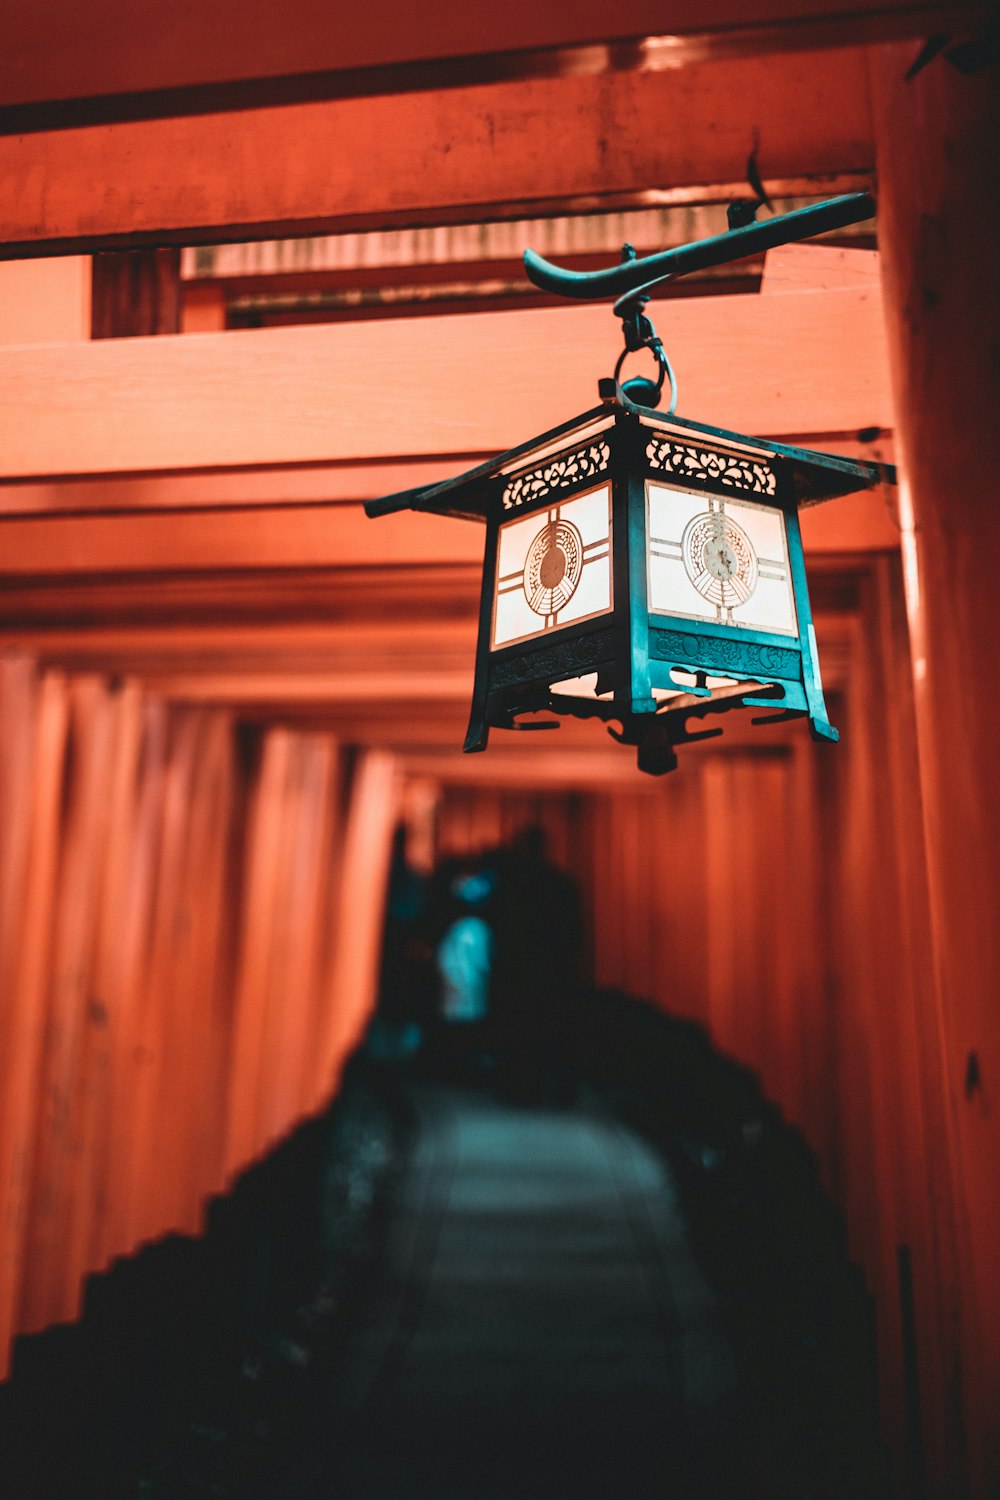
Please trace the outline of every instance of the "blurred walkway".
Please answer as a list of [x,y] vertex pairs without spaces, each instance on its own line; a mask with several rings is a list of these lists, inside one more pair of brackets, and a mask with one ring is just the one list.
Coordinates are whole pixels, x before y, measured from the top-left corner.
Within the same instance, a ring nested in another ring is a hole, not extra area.
[[887,1489],[878,1435],[870,1304],[860,1275],[847,1259],[840,1219],[820,1190],[810,1153],[760,1097],[751,1077],[711,1050],[699,1032],[617,999],[610,1027],[595,1009],[574,1034],[591,1038],[577,1074],[592,1105],[568,1109],[510,1105],[467,1087],[408,1085],[359,1059],[329,1113],[304,1124],[211,1205],[203,1237],[167,1236],[89,1280],[82,1319],[20,1340],[11,1385],[0,1387],[0,1495],[16,1500],[463,1500],[885,1500]]
[[339,1363],[322,1455],[312,1454],[313,1474],[299,1477],[300,1493],[349,1500],[514,1500],[620,1496],[630,1500],[748,1493],[746,1455],[740,1449],[736,1372],[714,1301],[690,1251],[673,1190],[658,1159],[620,1125],[583,1111],[511,1107],[470,1091],[425,1088],[416,1093],[419,1135],[393,1210],[382,1277],[368,1315]]

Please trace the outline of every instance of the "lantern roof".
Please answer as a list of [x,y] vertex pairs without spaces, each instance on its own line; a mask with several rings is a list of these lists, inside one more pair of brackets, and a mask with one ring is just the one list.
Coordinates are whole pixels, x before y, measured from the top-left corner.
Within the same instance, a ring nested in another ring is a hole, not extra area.
[[612,433],[619,417],[630,416],[661,435],[688,443],[697,438],[723,453],[776,457],[791,467],[795,497],[799,506],[808,506],[886,481],[895,483],[895,466],[879,463],[868,463],[734,432],[673,415],[666,416],[630,401],[616,380],[600,380],[601,404],[456,476],[434,484],[420,486],[367,501],[364,508],[369,518],[413,510],[484,522],[494,480],[527,471],[589,439]]

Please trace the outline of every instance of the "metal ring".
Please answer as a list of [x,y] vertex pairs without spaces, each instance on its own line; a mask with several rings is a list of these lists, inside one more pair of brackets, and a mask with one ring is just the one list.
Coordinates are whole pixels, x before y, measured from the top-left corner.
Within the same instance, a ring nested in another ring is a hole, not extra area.
[[[669,405],[665,414],[672,417],[676,409],[678,394],[676,378],[672,366],[661,341],[658,337],[643,347],[648,347],[653,354],[658,366],[658,377],[655,388],[658,398],[666,377],[669,381],[671,395]],[[632,351],[626,348],[621,353],[615,366],[614,377],[617,384],[624,361]]]

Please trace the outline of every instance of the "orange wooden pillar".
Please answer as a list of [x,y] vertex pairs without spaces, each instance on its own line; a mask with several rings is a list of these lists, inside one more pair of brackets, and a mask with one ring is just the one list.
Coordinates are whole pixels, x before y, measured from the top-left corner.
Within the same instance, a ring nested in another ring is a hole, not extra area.
[[872,53],[879,175],[879,228],[897,416],[908,608],[913,648],[920,773],[928,851],[933,958],[957,1216],[955,1226],[960,1272],[960,1384],[972,1495],[993,1494],[1000,1479],[1000,1011],[1000,806],[994,779],[1000,744],[1000,701],[988,675],[997,628],[992,562],[1000,553],[1000,294],[994,189],[996,143],[1000,132],[1000,96],[995,65],[964,74],[942,55],[906,83],[913,47],[888,47]]
[[345,1062],[362,1035],[377,998],[386,893],[390,863],[392,836],[399,809],[398,767],[392,756],[379,750],[359,753],[351,776],[336,892],[332,901],[328,975],[323,1008],[315,1014],[316,1026],[312,1040],[313,1088],[331,1092],[338,1087]]
[[39,1103],[47,1021],[52,919],[58,890],[60,813],[69,709],[64,677],[53,672],[40,682],[30,663],[18,660],[0,663],[0,723],[4,744],[0,767],[0,902],[0,979],[3,983],[3,1005],[0,1009],[0,1041],[3,1045],[4,1083],[0,1105],[0,1376],[6,1376],[10,1337],[19,1329],[19,1303],[25,1276],[26,1234],[30,1216],[32,1148]]
[[319,995],[325,976],[324,953],[328,912],[339,861],[339,821],[335,804],[340,767],[338,746],[332,735],[303,735],[277,726],[264,733],[250,795],[239,943],[234,982],[231,1054],[225,1086],[227,1094],[226,1170],[230,1176],[271,1145],[298,1119],[327,1101],[331,1080],[313,1077],[314,1032]]
[[890,555],[873,561],[859,585],[859,611],[852,628],[843,709],[843,741],[830,764],[824,795],[829,811],[832,1033],[830,1067],[835,1150],[824,1150],[827,1179],[847,1214],[851,1251],[864,1267],[877,1308],[882,1425],[901,1495],[963,1493],[955,1478],[964,1465],[956,1410],[955,1264],[953,1189],[933,965],[908,632],[899,559]]

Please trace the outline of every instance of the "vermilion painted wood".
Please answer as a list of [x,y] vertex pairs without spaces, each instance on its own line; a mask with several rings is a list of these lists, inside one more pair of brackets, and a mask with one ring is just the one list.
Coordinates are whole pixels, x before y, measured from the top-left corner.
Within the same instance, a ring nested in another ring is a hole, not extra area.
[[[235,898],[233,875],[228,863],[239,775],[235,758],[232,726],[226,714],[210,710],[198,715],[195,755],[190,792],[190,814],[183,867],[183,953],[174,991],[182,994],[192,1016],[188,1025],[171,1027],[164,1037],[160,1119],[156,1148],[161,1157],[168,1149],[165,1127],[173,1129],[172,1171],[160,1178],[159,1218],[196,1234],[204,1228],[203,1209],[207,1186],[221,1185],[222,1097],[229,1071],[228,1020],[219,1003],[231,987],[231,955],[227,939]],[[298,1118],[301,1109],[291,1108],[288,1119]]]
[[303,997],[294,1024],[284,1023],[281,1048],[268,1048],[265,1057],[269,1096],[265,1124],[270,1134],[277,1135],[295,1108],[320,1106],[334,1085],[318,1072],[312,1041],[326,1004],[320,983],[329,963],[331,886],[339,866],[338,794],[342,769],[337,743],[330,734],[303,736],[300,750],[302,787],[300,825],[285,887],[285,961],[275,967],[276,1014],[280,1019],[287,1015],[287,997],[290,991]]
[[4,261],[0,266],[0,345],[31,343],[61,343],[87,339],[90,332],[91,271],[89,256],[56,256],[45,260],[26,260]]
[[[329,735],[288,733],[278,729],[264,740],[262,763],[250,797],[246,896],[239,934],[236,975],[236,1020],[229,1078],[225,1152],[230,1172],[281,1136],[294,1113],[319,1107],[333,1085],[329,1073],[316,1068],[314,1018],[326,1008],[330,957],[328,938],[340,859],[337,796],[341,766],[335,741]],[[333,947],[340,942],[334,927]]]
[[[477,524],[406,513],[386,521],[370,522],[359,505],[330,509],[314,508],[172,514],[168,512],[131,516],[36,517],[3,523],[2,574],[29,590],[33,576],[75,578],[100,575],[109,606],[113,607],[117,575],[146,575],[148,589],[176,586],[177,576],[211,573],[226,568],[243,570],[305,568],[464,567],[482,569],[483,531]],[[897,549],[899,534],[894,518],[894,495],[882,488],[807,511],[802,519],[807,556]],[[15,645],[29,636],[15,628],[0,635]]]
[[[0,481],[0,516],[52,514],[62,517],[98,513],[118,516],[150,510],[247,510],[357,502],[455,476],[495,455],[490,451],[455,455],[303,467],[285,466],[171,473],[140,476],[103,475],[99,478]],[[875,442],[860,441],[856,433],[836,433],[826,430],[820,434],[803,433],[787,434],[796,444],[866,461],[891,462],[893,455],[891,433],[884,429]],[[802,525],[817,537],[829,518],[841,514],[841,501],[802,514]]]
[[[178,337],[110,340],[75,347],[45,346],[0,351],[0,450],[5,477],[133,472],[218,466],[251,466],[500,451],[596,405],[596,379],[614,367],[621,334],[607,307],[546,310]],[[681,383],[681,412],[738,431],[763,435],[892,427],[879,297],[873,291],[840,289],[782,296],[685,299],[669,304],[657,321]]]
[[248,237],[271,238],[329,230],[511,216],[635,201],[650,191],[654,202],[724,183],[742,192],[748,156],[757,147],[759,168],[767,182],[818,179],[817,192],[834,192],[838,175],[853,183],[872,168],[873,152],[863,51],[858,49],[719,61],[664,73],[566,77],[424,93],[364,98],[80,129],[0,136],[0,194],[5,204],[3,256],[130,243],[190,243]]
[[[336,746],[328,734],[264,732],[265,764],[285,744],[291,774],[260,785],[261,809],[277,832],[273,852],[235,838],[245,774],[227,713],[211,707],[171,707],[93,675],[34,674],[23,662],[0,661],[0,724],[4,754],[3,806],[13,814],[0,825],[0,967],[4,979],[3,1042],[9,1073],[0,1103],[0,1368],[6,1371],[11,1336],[77,1314],[84,1275],[167,1230],[198,1231],[205,1196],[327,1096],[374,993],[382,907],[358,894],[384,875],[393,811],[391,758],[359,759],[346,872],[331,818],[339,783]],[[263,1011],[235,978],[233,931],[261,917],[245,901],[255,888],[276,903],[254,951],[266,991]],[[226,1140],[229,1117],[245,1120],[243,1145]],[[326,1037],[318,1053],[311,1048],[321,1018]]]
[[125,1166],[129,1155],[122,1147],[129,1140],[136,1111],[136,1085],[145,1077],[145,1060],[135,1042],[143,1007],[146,951],[155,878],[155,832],[163,762],[162,710],[155,717],[136,683],[123,685],[119,695],[119,723],[107,810],[108,849],[101,881],[100,915],[95,935],[94,986],[106,1013],[110,1047],[107,1109],[100,1120],[95,1165],[96,1188],[89,1244],[82,1264],[91,1270],[101,1268],[129,1239],[124,1217],[125,1197],[130,1188]]
[[82,677],[69,684],[70,754],[64,767],[63,813],[60,830],[60,865],[52,915],[48,1021],[31,1160],[31,1195],[24,1242],[27,1272],[21,1293],[20,1325],[31,1330],[79,1312],[80,1266],[86,1254],[93,1148],[90,1128],[107,1084],[106,1048],[100,998],[94,995],[91,984],[92,933],[97,920],[100,876],[106,857],[107,824],[105,815],[113,757],[115,708],[99,679]]
[[330,507],[284,508],[243,512],[229,508],[221,512],[148,513],[138,515],[55,517],[10,520],[4,524],[2,568],[8,577],[103,574],[112,578],[116,573],[193,574],[220,566],[236,570],[261,567],[277,570],[313,565],[337,568],[384,566],[482,565],[483,529],[474,523],[464,524],[440,517],[416,516],[411,524],[375,523],[366,517],[360,505]]
[[[803,12],[797,0],[759,0],[750,8],[736,0],[683,0],[667,9],[657,0],[637,0],[625,15],[612,13],[598,0],[576,0],[553,11],[544,6],[508,13],[450,0],[423,14],[401,0],[389,0],[376,13],[307,0],[296,8],[296,25],[289,26],[285,10],[265,0],[249,4],[226,0],[207,8],[189,0],[146,5],[140,19],[124,0],[96,0],[83,19],[54,0],[40,0],[36,5],[16,4],[9,20],[0,76],[0,100],[5,104],[67,100],[315,74],[329,69],[337,73],[500,53],[513,73],[531,66],[586,68],[675,64],[699,55],[721,55],[892,35],[925,36],[945,12],[954,18],[955,7],[928,6],[908,0],[842,0]],[[603,43],[666,34],[671,37],[661,48],[607,50]],[[442,80],[425,71],[400,75],[397,83],[427,87]],[[518,52],[570,48],[567,59],[518,59]],[[196,101],[147,100],[146,108],[177,113]],[[355,83],[367,93],[393,86],[390,75]],[[328,88],[350,87],[350,79],[329,79]]]
[[[142,1061],[140,1080],[134,1096],[134,1117],[126,1144],[128,1159],[126,1218],[128,1240],[132,1244],[162,1232],[164,1200],[172,1196],[174,1163],[165,1166],[164,1177],[149,1178],[149,1163],[159,1157],[174,1114],[169,1063],[170,1027],[176,1017],[177,995],[184,992],[191,935],[190,901],[207,894],[200,885],[188,888],[187,848],[193,824],[204,814],[204,803],[195,794],[193,780],[199,747],[199,714],[185,711],[166,724],[166,752],[159,795],[156,873],[144,981],[144,1002],[135,1037]],[[196,1209],[196,1203],[188,1206],[189,1213]]]
[[270,994],[270,963],[271,931],[280,898],[278,881],[282,873],[279,861],[282,840],[285,784],[295,747],[289,734],[279,729],[267,737],[263,750],[259,778],[248,811],[249,819],[247,839],[248,859],[245,915],[240,929],[236,976],[236,1008],[228,1101],[225,1155],[229,1172],[254,1154],[259,1141],[258,1100],[260,1085],[261,1042]]
[[878,251],[826,245],[813,242],[780,246],[768,252],[765,259],[760,288],[762,295],[781,294],[790,292],[850,287],[880,290]]
[[233,616],[245,623],[356,623],[362,618],[397,621],[401,611],[408,620],[428,622],[442,616],[474,618],[481,587],[481,563],[449,566],[428,564],[411,570],[395,567],[210,570],[193,574],[160,575],[153,593],[148,574],[53,576],[26,579],[7,574],[0,595],[0,616],[6,628],[64,628],[76,622],[79,627],[190,626],[232,623]]
[[392,835],[399,808],[398,768],[392,756],[374,749],[363,757],[355,773],[344,836],[333,908],[337,942],[331,949],[329,975],[314,1041],[317,1073],[337,1085],[345,1059],[360,1038],[367,1016],[376,1000],[384,909]]
[[996,1002],[1000,955],[1000,811],[992,791],[1000,726],[1000,705],[995,694],[970,692],[973,665],[995,634],[994,612],[984,569],[1000,548],[1000,509],[997,504],[1000,311],[994,224],[982,207],[981,181],[1000,128],[1000,97],[988,69],[962,80],[949,69],[925,71],[905,87],[900,80],[897,48],[877,57],[874,71],[883,195],[888,330],[899,415],[899,452],[907,484],[901,495],[923,802],[929,855],[931,924],[940,1052],[947,1094],[940,1124],[949,1150],[955,1221],[942,1203],[941,1232],[952,1236],[959,1276],[945,1287],[947,1312],[958,1312],[960,1344],[946,1364],[954,1376],[960,1365],[973,1494],[987,1494],[1000,1473],[1000,1278],[996,1274],[1000,1208],[996,1164],[1000,1142],[1000,1117],[991,1105],[991,1081],[1000,1075],[1000,1015]]
[[[30,839],[21,849],[21,890],[10,897],[23,893],[23,905],[16,906],[4,925],[9,946],[3,967],[12,979],[5,1009],[10,1020],[6,1029],[5,1082],[0,1110],[0,1190],[5,1208],[0,1223],[0,1369],[7,1369],[10,1338],[21,1329],[20,1307],[28,1268],[26,1253],[32,1184],[31,1165],[34,1155],[47,1022],[51,948],[60,870],[59,821],[69,704],[63,677],[51,672],[40,685],[25,692],[15,683],[12,690],[5,670],[3,714],[6,721],[21,713],[29,719],[33,738],[32,757],[11,792],[30,808]],[[1,832],[6,844],[9,825]]]
[[[856,941],[834,954],[843,997],[842,1090],[851,1076],[854,1050],[872,1061],[857,1077],[858,1113],[845,1122],[852,1131],[854,1236],[877,1292],[882,1406],[891,1447],[904,1458],[900,1471],[907,1487],[913,1488],[913,1452],[907,1453],[906,1369],[898,1290],[897,1246],[906,1243],[912,1255],[926,1463],[935,1492],[949,1489],[946,1439],[948,1402],[943,1387],[952,1333],[945,1308],[955,1271],[947,1249],[950,1187],[941,1056],[937,1031],[923,823],[921,818],[916,733],[901,570],[887,560],[875,567],[861,600],[855,657],[846,710],[851,729],[843,819],[844,864],[839,911]],[[862,1136],[867,1136],[873,1171],[863,1173]],[[898,934],[898,943],[875,940],[878,932]],[[900,955],[906,955],[904,983],[900,983]],[[874,700],[882,706],[874,715],[865,707]]]

